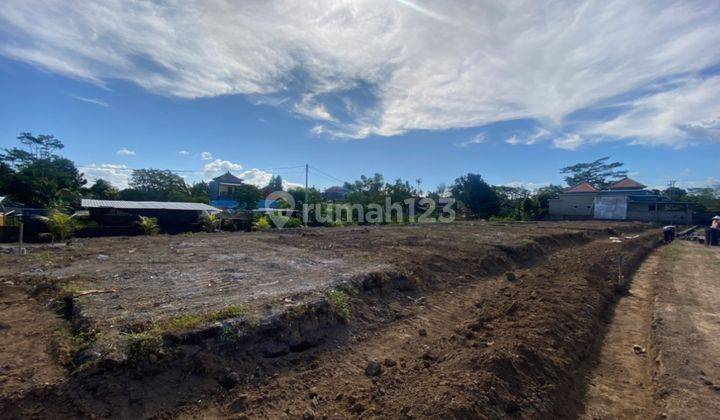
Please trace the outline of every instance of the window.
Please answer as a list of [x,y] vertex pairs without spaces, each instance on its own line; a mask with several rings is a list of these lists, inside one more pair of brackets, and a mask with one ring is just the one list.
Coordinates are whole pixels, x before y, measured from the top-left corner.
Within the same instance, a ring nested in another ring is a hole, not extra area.
[[656,211],[656,206],[655,204],[651,204],[648,206],[648,210],[651,211]]

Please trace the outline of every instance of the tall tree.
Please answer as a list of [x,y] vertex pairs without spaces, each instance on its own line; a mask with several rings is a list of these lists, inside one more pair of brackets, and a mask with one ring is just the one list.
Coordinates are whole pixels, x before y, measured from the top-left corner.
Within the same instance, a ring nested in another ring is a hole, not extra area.
[[129,184],[129,188],[120,192],[120,198],[130,200],[147,200],[170,201],[187,201],[189,197],[188,187],[183,178],[169,170],[149,169],[139,169],[132,172]]
[[283,191],[283,183],[282,179],[280,175],[276,175],[271,177],[269,181],[267,186],[262,189],[264,197],[275,191]]
[[93,198],[98,199],[102,199],[111,200],[117,198],[118,190],[107,181],[103,179],[98,179],[93,183],[94,184],[82,192],[84,192]]
[[3,149],[3,153],[0,157],[2,175],[3,179],[0,183],[3,191],[18,201],[27,205],[36,206],[47,206],[59,198],[58,193],[62,190],[65,196],[78,194],[81,188],[86,182],[82,174],[77,169],[72,161],[54,154],[54,152],[64,147],[60,140],[51,135],[41,135],[35,136],[30,133],[22,133],[18,138],[25,149],[17,148]]
[[485,218],[498,214],[500,209],[500,198],[495,189],[485,182],[479,174],[474,174],[470,173],[456,179],[451,189],[453,196],[464,204],[467,208],[471,216]]
[[244,183],[239,186],[235,188],[235,194],[234,198],[239,204],[240,208],[249,210],[257,208],[259,201],[263,199],[264,195],[262,190],[254,185]]
[[607,162],[611,158],[609,157],[603,157],[592,162],[584,163],[580,163],[570,166],[565,167],[560,170],[560,174],[566,174],[565,181],[569,186],[573,186],[583,182],[588,182],[598,188],[605,188],[613,182],[626,176],[628,171],[620,169],[624,164],[620,162]]

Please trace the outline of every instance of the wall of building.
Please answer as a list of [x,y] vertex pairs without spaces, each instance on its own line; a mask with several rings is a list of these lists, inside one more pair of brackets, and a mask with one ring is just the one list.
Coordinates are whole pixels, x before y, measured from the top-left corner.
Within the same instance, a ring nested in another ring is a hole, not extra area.
[[595,193],[574,193],[570,194],[560,194],[559,198],[549,200],[549,213],[551,216],[560,217],[566,216],[573,217],[592,217],[593,213],[592,209],[595,196]]

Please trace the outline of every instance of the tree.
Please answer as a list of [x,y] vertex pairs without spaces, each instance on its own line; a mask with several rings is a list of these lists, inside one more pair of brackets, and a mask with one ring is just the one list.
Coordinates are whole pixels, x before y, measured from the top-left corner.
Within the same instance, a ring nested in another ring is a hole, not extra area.
[[187,201],[189,198],[189,190],[183,178],[176,174],[168,170],[150,169],[139,169],[132,172],[131,178],[129,184],[130,188],[120,192],[120,198],[128,200],[145,200],[168,201]]
[[14,176],[14,172],[12,168],[4,161],[0,161],[0,195],[3,195],[7,193],[7,189],[12,181],[12,177]]
[[271,177],[267,186],[262,189],[264,197],[266,197],[271,193],[277,191],[283,191],[283,183],[282,179],[280,175],[276,175]]
[[669,198],[674,201],[679,201],[685,199],[687,195],[687,191],[681,188],[675,187],[669,187],[663,191],[662,192],[663,195]]
[[28,132],[23,132],[16,138],[30,150],[35,159],[47,159],[53,156],[54,151],[64,148],[64,146],[60,140],[51,135],[45,135],[41,134],[34,136]]
[[207,182],[202,181],[194,184],[189,188],[190,199],[194,202],[199,202],[208,203],[210,199],[210,188]]
[[559,185],[550,185],[538,189],[535,195],[535,199],[537,202],[538,207],[537,214],[538,217],[542,217],[548,214],[549,210],[549,200],[558,197],[558,195],[564,191],[563,187]]
[[371,203],[384,204],[385,191],[384,190],[384,179],[382,175],[377,173],[372,177],[367,177],[363,174],[359,180],[352,183],[345,183],[344,188],[347,192],[345,198],[347,202],[357,204],[366,205]]
[[259,201],[264,198],[263,191],[254,185],[248,184],[243,183],[235,188],[236,192],[234,198],[239,203],[239,207],[245,209],[249,210],[256,209]]
[[[521,219],[525,218],[523,208],[523,203],[530,197],[531,193],[529,190],[523,187],[507,186],[494,186],[494,188],[500,198],[500,215],[514,217],[517,219]],[[527,207],[531,205],[526,203]]]
[[118,190],[107,181],[102,179],[97,179],[95,183],[84,191],[88,195],[93,198],[98,199],[102,199],[111,200],[117,198]]
[[56,199],[59,191],[64,189],[68,193],[76,195],[86,182],[82,174],[77,169],[72,161],[54,154],[55,151],[63,148],[63,144],[52,135],[42,135],[34,136],[30,133],[22,133],[18,138],[27,150],[17,148],[3,149],[3,153],[0,157],[0,187],[4,193],[12,196],[14,200],[33,206],[46,206]]
[[493,188],[482,179],[481,175],[470,173],[456,179],[451,189],[453,196],[464,204],[467,208],[471,216],[485,218],[498,214],[500,209],[500,198],[494,188]]
[[570,186],[574,186],[582,182],[587,182],[598,188],[604,188],[608,186],[613,182],[626,176],[628,170],[617,170],[625,164],[618,162],[614,162],[608,163],[609,157],[603,157],[592,162],[586,163],[579,163],[571,166],[565,167],[560,170],[560,174],[568,174],[565,178],[566,183]]

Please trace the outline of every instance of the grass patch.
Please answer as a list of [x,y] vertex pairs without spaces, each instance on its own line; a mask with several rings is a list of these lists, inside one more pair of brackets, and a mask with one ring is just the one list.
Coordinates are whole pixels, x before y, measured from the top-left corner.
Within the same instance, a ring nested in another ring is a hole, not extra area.
[[211,313],[206,315],[205,318],[209,321],[220,321],[231,318],[235,318],[243,316],[247,314],[248,312],[247,308],[236,306],[229,306],[225,308]]
[[141,332],[137,333],[129,333],[125,334],[128,345],[128,359],[135,362],[142,360],[159,351],[162,345],[162,340],[160,336],[151,332]]
[[331,306],[337,314],[342,320],[349,320],[352,314],[350,301],[348,294],[341,290],[330,289],[325,293],[329,301]]

